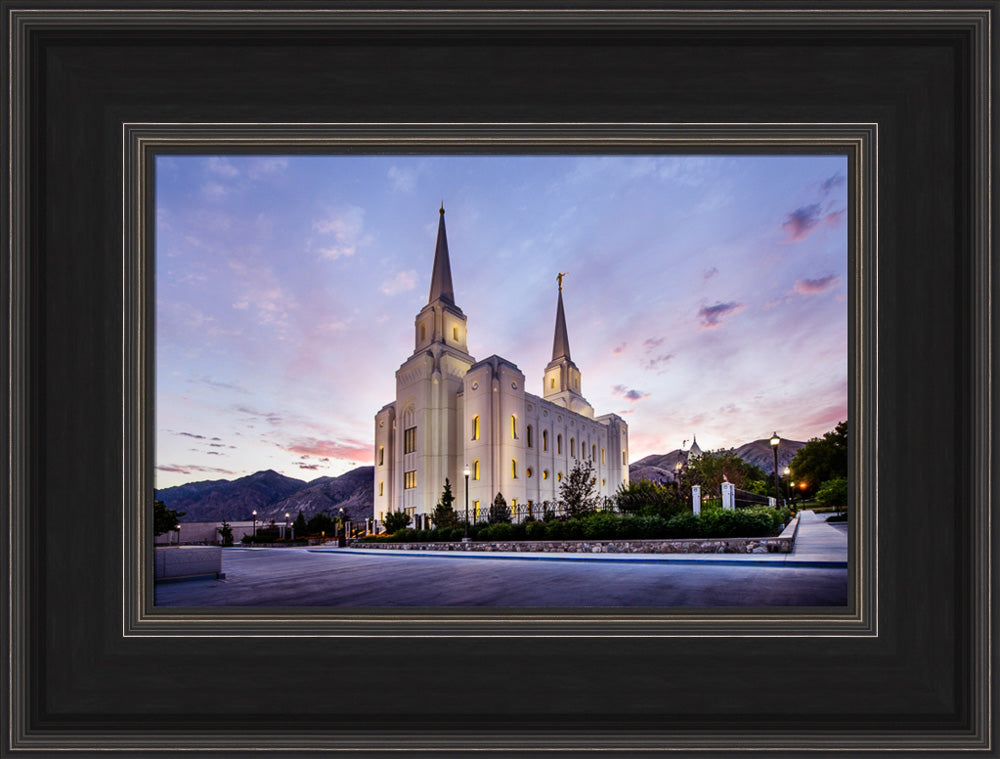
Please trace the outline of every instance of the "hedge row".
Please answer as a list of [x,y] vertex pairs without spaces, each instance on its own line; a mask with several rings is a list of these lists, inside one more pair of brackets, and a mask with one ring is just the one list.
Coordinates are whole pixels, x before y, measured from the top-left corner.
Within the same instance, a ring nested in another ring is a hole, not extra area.
[[[528,521],[518,524],[499,523],[491,525],[482,524],[470,525],[468,534],[472,540],[493,542],[527,540],[589,540],[763,537],[778,534],[791,515],[787,510],[765,507],[752,507],[733,511],[725,510],[709,510],[698,516],[687,512],[668,518],[656,516],[624,516],[608,512],[599,512],[575,519],[544,521]],[[417,530],[405,528],[396,532],[388,540],[392,542],[448,542],[461,540],[465,534],[464,528],[441,528],[429,530]],[[386,542],[386,538],[366,538],[362,542]]]

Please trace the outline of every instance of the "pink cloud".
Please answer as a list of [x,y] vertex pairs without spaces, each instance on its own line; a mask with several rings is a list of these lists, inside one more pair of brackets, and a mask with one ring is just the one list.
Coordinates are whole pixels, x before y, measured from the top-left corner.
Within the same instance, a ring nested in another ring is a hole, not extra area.
[[791,212],[781,227],[787,230],[791,239],[795,241],[801,241],[819,224],[821,217],[821,207],[818,203],[800,207]]
[[821,293],[830,289],[840,280],[835,274],[830,274],[823,277],[812,279],[808,278],[797,280],[794,285],[793,290],[798,294],[807,296]]
[[334,440],[322,440],[314,438],[302,438],[291,442],[286,446],[281,446],[285,451],[291,453],[328,457],[355,462],[370,463],[373,457],[372,445],[353,440],[338,441]]

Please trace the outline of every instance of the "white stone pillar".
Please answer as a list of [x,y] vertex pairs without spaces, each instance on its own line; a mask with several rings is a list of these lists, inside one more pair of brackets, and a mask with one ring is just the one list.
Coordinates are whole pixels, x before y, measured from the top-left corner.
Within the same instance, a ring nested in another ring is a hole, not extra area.
[[693,514],[697,516],[701,514],[701,485],[693,485],[691,489],[692,499]]
[[775,507],[777,504],[776,498],[772,497],[768,497],[768,505],[771,507]]
[[735,487],[733,483],[727,482],[722,482],[722,509],[735,510]]

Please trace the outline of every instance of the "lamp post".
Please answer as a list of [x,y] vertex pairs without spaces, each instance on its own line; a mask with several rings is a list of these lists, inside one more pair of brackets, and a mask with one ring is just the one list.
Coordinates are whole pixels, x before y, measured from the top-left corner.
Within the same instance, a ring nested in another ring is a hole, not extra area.
[[779,495],[779,478],[777,462],[777,457],[780,440],[776,432],[775,432],[770,440],[770,444],[772,447],[774,459],[774,472],[775,496],[776,502]]
[[675,465],[675,484],[677,489],[678,499],[680,496],[680,478],[683,466],[681,460],[678,460]]
[[253,521],[253,529],[252,533],[254,541],[256,540],[256,523],[257,511],[253,509],[252,513]]
[[178,523],[177,525],[176,523],[174,528],[177,534],[177,544],[179,547],[180,543],[180,533],[181,525]]
[[289,533],[289,519],[290,515],[287,511],[285,514],[285,536],[287,540]]
[[788,490],[788,486],[790,474],[790,468],[786,466],[783,471],[783,474],[785,478],[786,488],[785,487],[786,493],[786,501],[791,499],[790,498]]
[[462,542],[469,542],[469,480],[471,472],[468,466],[465,466],[463,473],[465,480],[465,535]]

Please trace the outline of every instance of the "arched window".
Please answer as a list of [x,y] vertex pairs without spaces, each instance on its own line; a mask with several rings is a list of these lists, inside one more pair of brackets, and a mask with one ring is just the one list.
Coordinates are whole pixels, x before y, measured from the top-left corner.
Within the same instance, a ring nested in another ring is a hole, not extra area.
[[519,506],[517,498],[513,498],[511,504],[512,514],[512,518],[516,521],[519,517]]
[[527,425],[526,429],[527,439],[527,444],[528,448],[533,447],[533,429],[532,425]]
[[379,484],[379,496],[383,496],[384,494],[384,482],[380,481]]
[[474,460],[472,470],[473,479],[478,481],[480,474],[479,460]]
[[623,465],[627,465],[627,452],[623,450],[622,455],[622,463]]
[[472,440],[479,440],[479,416],[475,415],[472,419]]
[[512,439],[518,439],[517,418],[517,414],[511,414],[511,429]]
[[561,482],[562,478],[562,472],[558,472],[556,477],[557,479],[557,481]]
[[549,474],[548,470],[543,470],[543,472],[542,476],[543,480],[547,480],[549,476]]
[[571,437],[570,440],[570,455],[575,457],[576,453],[575,442],[575,438]]
[[592,445],[591,450],[591,460],[596,459],[596,445]]
[[561,455],[562,451],[562,435],[560,434],[558,435],[557,436],[557,454]]
[[379,467],[384,465],[384,446],[379,447],[378,463]]
[[606,450],[603,446],[602,448],[601,463],[606,465]]
[[421,341],[424,341],[426,338],[426,326],[425,324],[421,324]]
[[473,502],[473,519],[474,523],[479,521],[479,517],[480,501],[475,499]]
[[526,476],[527,478],[531,478],[533,476],[533,472],[532,468],[528,467],[526,471]]
[[604,478],[602,478],[602,486],[603,488],[606,484],[606,479]]
[[542,440],[543,444],[543,451],[548,451],[548,431],[543,429],[543,436]]
[[516,459],[512,459],[511,468],[512,476],[513,480],[518,478],[518,463]]
[[457,343],[459,339],[458,332],[458,328],[457,326],[453,326],[453,340]]
[[550,381],[550,387],[551,389],[555,389],[555,379],[553,376]]

